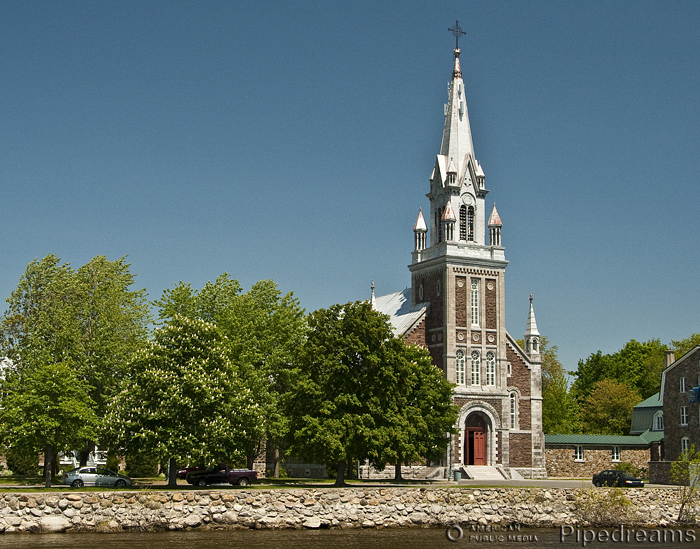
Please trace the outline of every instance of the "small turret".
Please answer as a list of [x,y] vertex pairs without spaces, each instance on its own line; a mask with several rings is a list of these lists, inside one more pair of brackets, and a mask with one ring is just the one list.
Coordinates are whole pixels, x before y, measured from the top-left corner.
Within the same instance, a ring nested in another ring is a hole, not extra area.
[[494,202],[493,210],[490,217],[488,221],[488,225],[490,238],[490,245],[501,247],[501,233],[502,223]]
[[419,214],[413,229],[414,233],[415,247],[415,251],[420,251],[425,249],[426,245],[426,241],[427,227],[424,218],[422,214],[422,209],[423,208],[419,209]]
[[441,218],[441,222],[443,230],[443,237],[444,241],[454,241],[454,230],[456,219],[450,202],[447,202],[445,209]]
[[525,345],[525,352],[533,362],[541,362],[540,347],[540,334],[537,327],[534,311],[532,294],[530,294],[530,306],[526,330],[524,335]]

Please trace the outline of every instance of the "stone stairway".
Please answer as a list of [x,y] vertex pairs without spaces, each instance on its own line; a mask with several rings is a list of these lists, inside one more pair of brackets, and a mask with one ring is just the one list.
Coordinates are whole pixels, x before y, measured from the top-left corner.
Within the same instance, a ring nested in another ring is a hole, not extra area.
[[466,477],[470,479],[479,480],[504,480],[504,476],[498,468],[490,466],[476,466],[471,465],[462,467],[466,472]]

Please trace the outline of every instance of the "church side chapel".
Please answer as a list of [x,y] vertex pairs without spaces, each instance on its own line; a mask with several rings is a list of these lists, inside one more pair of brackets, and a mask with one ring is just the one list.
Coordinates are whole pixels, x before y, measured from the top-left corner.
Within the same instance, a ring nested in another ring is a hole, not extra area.
[[414,248],[410,265],[411,287],[401,292],[377,297],[372,293],[373,308],[389,315],[395,334],[409,342],[428,347],[435,366],[442,369],[447,379],[455,384],[454,401],[460,408],[455,435],[441,465],[459,470],[469,478],[542,478],[546,476],[542,427],[541,360],[538,332],[531,295],[524,339],[526,349],[522,349],[505,329],[505,269],[508,264],[501,238],[502,222],[494,205],[487,222],[485,173],[475,156],[460,63],[459,35],[465,34],[457,23],[450,31],[455,35],[454,61],[440,149],[431,175],[429,193],[430,209],[427,221],[420,209],[414,228]]

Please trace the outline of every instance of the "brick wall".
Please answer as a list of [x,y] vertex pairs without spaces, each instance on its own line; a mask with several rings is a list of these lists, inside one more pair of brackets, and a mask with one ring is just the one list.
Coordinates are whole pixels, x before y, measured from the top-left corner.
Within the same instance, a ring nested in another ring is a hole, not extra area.
[[[593,449],[584,448],[583,457],[583,462],[575,462],[575,448],[572,446],[564,448],[546,448],[545,452],[547,475],[551,477],[562,477],[587,478],[603,470],[613,469],[617,462],[612,462],[612,447],[600,447]],[[620,462],[631,462],[635,467],[645,470],[648,468],[649,456],[649,449],[627,449],[622,447],[620,451]]]
[[531,373],[526,364],[509,344],[506,345],[506,357],[511,366],[511,374],[509,382],[509,386],[516,386],[520,389],[521,396],[530,396],[530,383]]
[[509,438],[510,442],[509,447],[509,466],[514,467],[532,467],[532,456],[531,433],[519,433],[509,432]]
[[670,477],[672,462],[666,461],[649,461],[649,482],[656,484],[672,484]]
[[[495,279],[486,279],[485,290],[485,329],[497,329],[497,302],[496,298],[497,282]],[[489,285],[493,288],[489,291]]]
[[461,327],[467,327],[467,281],[465,276],[455,276],[455,314],[456,326]]
[[419,345],[425,347],[427,346],[426,335],[425,323],[425,319],[422,319],[413,329],[412,331],[404,336],[404,339],[407,343]]

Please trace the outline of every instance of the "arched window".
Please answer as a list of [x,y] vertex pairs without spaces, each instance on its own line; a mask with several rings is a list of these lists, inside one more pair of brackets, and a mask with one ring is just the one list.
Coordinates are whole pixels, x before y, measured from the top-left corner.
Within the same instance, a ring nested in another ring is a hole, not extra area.
[[456,351],[456,383],[459,385],[465,385],[466,382],[465,377],[466,366],[465,353],[461,350]]
[[495,354],[492,352],[488,352],[486,356],[486,386],[495,386]]
[[475,241],[474,240],[474,206],[469,206],[467,210],[467,240],[471,242]]
[[464,205],[460,205],[460,240],[465,241],[467,240],[467,207]]
[[663,431],[664,429],[663,418],[663,411],[659,411],[655,413],[653,420],[653,429],[651,430],[658,431]]
[[472,325],[479,325],[479,284],[477,279],[472,279],[471,284],[471,321]]
[[517,405],[517,395],[513,391],[510,395],[510,429],[516,429]]
[[442,242],[443,237],[442,232],[442,216],[445,208],[438,208],[436,212],[436,217],[435,222],[437,233],[437,242]]
[[533,352],[537,352],[538,343],[538,339],[537,338],[533,338],[532,343],[532,348]]
[[690,447],[690,439],[687,437],[683,437],[681,440],[681,449],[682,453],[685,453],[689,451]]
[[478,351],[473,351],[471,355],[471,385],[481,385],[480,376],[480,355]]

